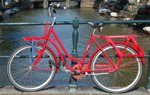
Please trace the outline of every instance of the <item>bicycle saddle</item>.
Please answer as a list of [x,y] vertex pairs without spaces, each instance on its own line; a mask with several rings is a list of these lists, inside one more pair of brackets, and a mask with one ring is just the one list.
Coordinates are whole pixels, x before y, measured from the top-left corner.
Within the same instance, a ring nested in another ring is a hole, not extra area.
[[88,24],[94,28],[99,28],[104,26],[104,23],[100,23],[98,22],[94,23],[92,22],[88,22]]

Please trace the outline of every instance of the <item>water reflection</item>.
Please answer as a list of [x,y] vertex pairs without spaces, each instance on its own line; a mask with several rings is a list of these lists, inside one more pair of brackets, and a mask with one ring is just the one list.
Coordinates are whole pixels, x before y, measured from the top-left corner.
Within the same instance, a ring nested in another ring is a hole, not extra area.
[[[2,48],[5,48],[9,46],[10,50],[13,50],[14,47],[19,47],[17,46],[21,45],[25,43],[20,39],[24,36],[35,35],[42,35],[43,31],[43,26],[7,26],[5,27],[1,27],[0,32],[0,40],[2,41],[1,45],[1,49]],[[98,11],[90,8],[83,8],[81,9],[70,9],[64,10],[58,9],[57,12],[57,21],[72,21],[75,17],[79,18],[80,21],[97,21],[106,19],[110,19],[108,18],[102,17],[96,12]],[[48,16],[47,11],[46,9],[38,9],[34,10],[31,10],[25,11],[18,13],[14,16],[5,20],[4,22],[43,22],[47,20],[52,21],[52,19]],[[143,41],[148,41],[145,34],[141,32],[133,30],[126,25],[120,25],[113,24],[109,25],[105,25],[102,35],[110,35],[129,34],[138,34],[143,37],[142,38],[138,38],[139,43],[141,40],[142,42],[139,44],[143,44]],[[55,26],[55,28],[58,34],[63,40],[63,41],[68,43],[68,41],[69,38],[70,40],[72,35],[71,34],[73,30],[72,31],[72,26],[68,26],[64,25],[66,26]],[[86,43],[89,37],[92,32],[92,28],[90,26],[86,25],[80,25],[79,32],[80,38],[79,42],[83,43],[81,42],[85,41]],[[7,52],[8,50],[4,50],[2,49],[1,54],[5,54],[2,52]],[[67,38],[65,37],[66,35],[68,39],[67,40],[66,40],[62,38]],[[147,50],[146,48],[145,52]],[[10,52],[6,53],[9,54],[9,53]],[[83,41],[81,40],[84,39]],[[147,43],[149,42],[145,42]],[[84,37],[85,36],[87,37]],[[71,40],[70,41],[71,43]]]
[[[1,27],[1,32],[0,37],[1,35],[1,40],[3,41],[1,44],[1,51],[0,55],[7,54],[5,55],[9,55],[14,49],[15,48],[25,43],[20,39],[24,36],[37,35],[42,35],[43,31],[43,26],[7,26],[5,27]],[[57,12],[58,13],[57,17],[57,21],[71,21],[76,17],[80,19],[78,20],[86,21],[84,20],[89,20],[94,21],[92,20],[103,19],[97,14],[96,10],[90,9],[72,9],[62,10],[58,9]],[[21,12],[12,17],[5,20],[4,22],[43,22],[47,20],[52,21],[52,20],[47,14],[47,10],[39,9],[35,9],[37,10],[33,10],[25,11]],[[73,48],[67,46],[70,46],[72,45],[68,43],[68,39],[70,39],[69,43],[73,42],[71,41],[72,31],[72,26],[55,26],[55,28],[58,33],[58,34],[63,41],[63,42],[68,44],[65,46],[69,49]],[[85,27],[85,28],[81,30],[86,30],[86,32],[83,34],[89,35],[90,33],[91,32],[87,32],[88,29],[89,31],[89,27]],[[8,48],[8,47],[10,48],[5,50],[3,49]],[[69,38],[65,40],[63,38]]]

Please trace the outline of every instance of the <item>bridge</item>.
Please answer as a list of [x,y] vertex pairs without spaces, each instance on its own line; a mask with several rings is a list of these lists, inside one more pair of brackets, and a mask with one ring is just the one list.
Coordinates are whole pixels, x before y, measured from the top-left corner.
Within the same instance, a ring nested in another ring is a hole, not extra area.
[[[46,1],[55,2],[65,2],[67,0],[48,0]],[[31,2],[41,2],[45,0],[43,0],[28,0]]]
[[93,7],[98,6],[101,0],[28,0],[33,3],[37,2],[41,2],[39,3],[43,2],[43,7],[46,8],[48,4],[48,2],[65,2],[67,7],[73,7],[79,5],[77,6],[84,7]]

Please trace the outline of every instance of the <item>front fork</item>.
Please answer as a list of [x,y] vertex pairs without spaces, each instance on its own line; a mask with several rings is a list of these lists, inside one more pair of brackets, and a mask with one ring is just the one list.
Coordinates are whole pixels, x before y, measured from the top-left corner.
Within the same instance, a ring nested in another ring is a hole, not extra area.
[[[38,53],[36,57],[36,54],[35,55],[36,52],[35,48],[36,42],[32,40],[30,43],[31,47],[30,52],[30,65],[31,63],[32,67],[35,67],[37,65],[40,60],[45,49],[46,45],[44,45],[43,44],[42,49],[40,49],[37,53]],[[35,56],[35,61],[34,59]],[[46,44],[46,42],[44,43]]]
[[29,53],[30,57],[30,64],[32,65],[34,60],[35,54],[35,41],[31,40],[33,41],[30,41],[31,48],[30,49],[30,55]]

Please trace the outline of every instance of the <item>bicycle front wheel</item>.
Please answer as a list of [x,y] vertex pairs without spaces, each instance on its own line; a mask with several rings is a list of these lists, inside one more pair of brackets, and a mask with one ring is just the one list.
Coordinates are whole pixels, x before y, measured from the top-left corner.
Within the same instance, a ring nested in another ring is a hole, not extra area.
[[[104,90],[108,92],[117,93],[124,92],[129,90],[133,88],[138,82],[141,77],[142,71],[142,65],[140,59],[141,58],[135,57],[129,58],[129,57],[127,58],[123,58],[121,62],[120,61],[120,65],[117,70],[111,71],[113,72],[104,71],[98,72],[94,72],[92,78],[98,87],[99,87]],[[101,50],[99,50],[95,55],[91,64],[91,68],[92,70],[101,69],[105,70],[103,69],[113,68],[113,66],[108,61],[105,57]],[[109,45],[102,48],[102,49],[108,56],[112,61],[113,63],[117,63],[118,59],[116,52],[112,45]],[[128,54],[137,54],[137,52],[133,49],[131,47],[127,47],[125,52],[123,53]],[[119,44],[115,46],[121,51],[126,47],[124,46]]]
[[[13,85],[20,90],[25,91],[35,91],[39,90],[43,88],[49,83],[51,82],[55,74],[56,67],[51,62],[53,61],[55,64],[56,60],[52,53],[46,49],[44,51],[40,60],[37,65],[33,68],[32,69],[32,64],[38,55],[39,51],[43,48],[40,46],[35,46],[34,50],[33,52],[30,45],[26,45],[18,49],[13,53],[9,59],[7,67],[7,73],[10,80]],[[34,54],[35,55],[31,57],[31,50]]]

